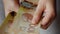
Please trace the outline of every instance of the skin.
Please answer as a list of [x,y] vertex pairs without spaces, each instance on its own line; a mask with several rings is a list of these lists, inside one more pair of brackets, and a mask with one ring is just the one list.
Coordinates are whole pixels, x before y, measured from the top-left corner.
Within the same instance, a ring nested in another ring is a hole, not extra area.
[[[54,4],[55,0],[39,0],[38,5],[36,9],[36,11],[33,16],[32,21],[31,20],[32,25],[36,25],[40,20],[41,26],[41,28],[46,29],[47,29],[54,19],[56,15],[55,10]],[[7,16],[9,12],[13,11],[17,12],[19,8],[19,5],[18,0],[3,0],[5,12],[5,16]],[[41,20],[42,15],[43,12],[44,16]]]

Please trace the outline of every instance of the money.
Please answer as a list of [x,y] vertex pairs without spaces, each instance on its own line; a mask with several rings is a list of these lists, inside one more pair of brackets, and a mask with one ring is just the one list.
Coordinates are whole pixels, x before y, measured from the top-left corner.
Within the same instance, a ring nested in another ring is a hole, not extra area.
[[[21,5],[20,5],[19,11],[17,12],[16,16],[15,13],[13,15],[11,15],[12,13],[11,14],[8,14],[8,16],[5,19],[2,25],[1,25],[0,30],[2,31],[0,32],[1,34],[40,34],[40,23],[35,26],[31,24],[31,20],[32,20],[35,11],[37,6],[35,6],[34,4],[31,4],[32,3],[26,2],[26,1],[21,1]],[[32,1],[32,0],[31,0]],[[37,0],[36,1],[37,1]],[[14,15],[15,15],[15,16]],[[14,17],[13,16],[14,16]],[[12,24],[11,24],[12,23]]]

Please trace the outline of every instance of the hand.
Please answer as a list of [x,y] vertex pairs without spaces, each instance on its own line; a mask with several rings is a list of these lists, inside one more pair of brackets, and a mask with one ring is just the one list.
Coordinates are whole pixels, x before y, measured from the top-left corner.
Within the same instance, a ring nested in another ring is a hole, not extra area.
[[[38,24],[39,20],[41,24],[41,26],[43,29],[47,29],[48,27],[52,22],[51,22],[55,17],[56,13],[55,15],[55,11],[54,2],[56,1],[52,0],[39,0],[37,8],[35,13],[34,14],[32,21],[33,26],[34,25]],[[43,18],[41,18],[42,16],[42,12],[43,14]]]
[[19,8],[19,0],[3,0],[5,12],[5,16],[7,16],[10,12],[14,11],[17,12]]
[[[51,22],[55,17],[55,11],[54,4],[54,0],[40,0],[38,3],[38,5],[36,11],[33,16],[32,22],[30,22],[34,25],[37,25],[35,24],[39,23],[40,20],[41,26],[43,29],[47,29],[48,27],[51,23]],[[19,8],[19,1],[17,0],[8,0],[10,1],[6,0],[3,0],[4,4],[5,12],[5,16],[9,15],[7,14],[13,11],[17,12]],[[43,14],[43,18],[41,18],[42,16],[42,12]]]

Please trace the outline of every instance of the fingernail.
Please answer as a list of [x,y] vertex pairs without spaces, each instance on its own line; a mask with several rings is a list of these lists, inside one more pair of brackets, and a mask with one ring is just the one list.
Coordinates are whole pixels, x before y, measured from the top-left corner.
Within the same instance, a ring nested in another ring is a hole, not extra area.
[[48,23],[46,24],[41,24],[41,28],[46,30],[48,28],[49,24]]
[[41,25],[41,28],[46,30],[47,28],[45,26]]
[[32,24],[29,26],[35,27],[33,26],[37,26]]
[[12,17],[16,16],[16,12],[15,11],[13,11],[9,13],[12,15],[10,16],[14,16]]

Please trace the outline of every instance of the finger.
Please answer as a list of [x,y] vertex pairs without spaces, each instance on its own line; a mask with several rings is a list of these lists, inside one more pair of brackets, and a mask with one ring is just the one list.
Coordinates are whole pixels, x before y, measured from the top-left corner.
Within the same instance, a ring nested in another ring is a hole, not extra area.
[[[41,22],[41,26],[43,29],[47,29],[49,25],[50,25],[53,18],[54,17],[50,15],[52,14],[49,14],[45,15]],[[48,13],[47,11],[46,13]]]
[[8,0],[10,1],[6,0],[3,0],[5,12],[5,16],[7,16],[9,12],[10,13],[12,11],[13,11],[17,12],[19,8],[18,0]]
[[42,13],[45,7],[44,6],[44,2],[39,1],[36,11],[33,16],[32,22],[30,23],[35,24],[37,24],[41,18]]
[[45,13],[44,17],[41,22],[41,26],[42,25],[41,27],[44,29],[47,29],[50,24],[51,24],[53,19],[54,19],[55,15],[54,9],[52,5],[51,4],[47,4],[46,6],[46,10],[44,11]]

